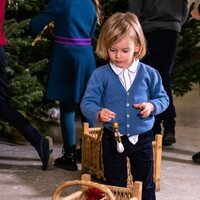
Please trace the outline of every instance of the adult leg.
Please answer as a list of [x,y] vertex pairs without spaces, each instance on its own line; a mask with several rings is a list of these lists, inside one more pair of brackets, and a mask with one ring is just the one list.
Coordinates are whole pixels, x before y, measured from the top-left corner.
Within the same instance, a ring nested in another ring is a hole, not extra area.
[[8,94],[7,83],[8,85],[6,70],[5,71],[6,63],[6,59],[5,57],[3,48],[0,48],[0,119],[9,123],[15,127],[25,138],[27,140],[34,146],[38,153],[41,159],[43,166],[43,170],[47,170],[47,168],[51,167],[53,158],[52,157],[52,140],[50,137],[44,138],[29,122],[24,116],[12,107],[10,105],[8,101]]
[[148,64],[158,70],[162,78],[163,84],[164,87],[169,97],[170,101],[169,107],[162,113],[161,114],[156,116],[156,120],[153,128],[154,134],[157,134],[161,132],[161,130],[160,123],[163,122],[164,130],[164,144],[170,144],[175,143],[175,119],[176,115],[175,108],[173,102],[173,98],[171,88],[171,73],[176,51],[177,39],[178,36],[176,31],[161,30],[155,31],[154,31],[145,35],[148,43],[148,51],[149,51],[145,57],[142,61],[147,64]]
[[9,123],[13,126],[24,136],[27,141],[29,141],[32,146],[36,146],[43,137],[29,122],[25,117],[13,108],[8,104],[1,102],[0,103],[0,119]]
[[42,170],[46,170],[52,167],[53,157],[53,144],[52,140],[49,136],[45,137],[40,134],[30,123],[26,118],[8,104],[2,103],[0,100],[0,119],[9,123],[13,126],[24,136],[27,141],[29,141],[32,146],[34,146],[40,157],[42,162]]

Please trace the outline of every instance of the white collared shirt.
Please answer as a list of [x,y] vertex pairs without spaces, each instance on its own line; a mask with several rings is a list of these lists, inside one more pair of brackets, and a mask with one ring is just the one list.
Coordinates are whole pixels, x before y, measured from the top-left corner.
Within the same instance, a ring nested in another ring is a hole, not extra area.
[[135,60],[129,68],[122,68],[118,67],[115,65],[111,63],[110,64],[110,65],[112,69],[115,73],[116,74],[118,75],[120,81],[126,90],[127,91],[128,91],[132,84],[135,78],[137,70],[137,68],[139,60]]
[[[122,68],[118,67],[112,63],[110,63],[110,65],[115,74],[117,74],[119,78],[119,79],[123,86],[126,90],[127,91],[129,90],[136,76],[137,70],[137,68],[139,60],[137,59],[138,60],[134,60],[134,61],[130,67],[128,68]],[[138,139],[138,135],[133,135],[135,136],[128,137],[128,138],[131,143],[135,145],[137,143]]]

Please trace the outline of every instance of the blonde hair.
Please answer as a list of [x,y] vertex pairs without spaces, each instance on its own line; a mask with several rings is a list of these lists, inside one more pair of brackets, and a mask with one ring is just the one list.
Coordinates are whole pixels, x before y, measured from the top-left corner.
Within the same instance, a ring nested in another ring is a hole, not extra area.
[[112,45],[120,40],[124,37],[129,34],[132,34],[135,41],[136,45],[139,45],[139,51],[135,53],[134,57],[139,59],[143,58],[146,53],[146,42],[145,37],[138,19],[136,15],[132,13],[128,12],[124,13],[120,12],[117,12],[107,19],[103,25],[97,41],[96,52],[97,55],[105,60],[109,60],[108,51],[108,50]]
[[93,0],[94,5],[95,5],[97,16],[97,22],[100,26],[103,22],[103,18],[104,20],[102,8],[99,2],[99,0]]

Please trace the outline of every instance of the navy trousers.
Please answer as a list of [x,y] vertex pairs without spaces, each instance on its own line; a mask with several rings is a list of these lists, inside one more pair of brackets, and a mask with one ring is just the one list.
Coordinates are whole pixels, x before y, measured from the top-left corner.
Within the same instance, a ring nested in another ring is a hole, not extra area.
[[103,157],[104,171],[104,175],[106,179],[106,184],[124,187],[128,186],[127,185],[127,160],[126,156],[130,158],[131,173],[133,177],[133,180],[138,181],[142,181],[143,183],[142,196],[142,200],[156,200],[155,193],[155,184],[153,180],[153,153],[152,146],[153,136],[153,132],[149,131],[145,133],[140,134],[139,137],[138,142],[134,145],[129,141],[127,136],[122,136],[122,142],[125,149],[123,153],[118,153],[116,147],[116,142],[114,137],[114,133],[110,130],[104,129],[103,138],[102,136]]
[[7,74],[5,68],[7,64],[7,60],[4,53],[4,48],[0,46],[0,120],[2,120],[9,123],[15,127],[33,146],[37,146],[41,140],[43,136],[34,128],[24,116],[13,108],[9,103],[8,93],[7,84],[8,86]]
[[146,55],[142,60],[144,63],[149,65],[158,70],[162,78],[164,88],[166,91],[169,97],[170,102],[168,107],[164,112],[159,115],[155,115],[155,122],[153,130],[155,134],[157,134],[161,133],[161,125],[163,122],[164,131],[167,132],[175,132],[175,119],[176,115],[175,108],[173,102],[173,98],[171,88],[171,73],[175,56],[178,36],[178,32],[171,30],[156,30],[149,33],[146,33],[145,36],[147,41],[147,45],[148,51]]

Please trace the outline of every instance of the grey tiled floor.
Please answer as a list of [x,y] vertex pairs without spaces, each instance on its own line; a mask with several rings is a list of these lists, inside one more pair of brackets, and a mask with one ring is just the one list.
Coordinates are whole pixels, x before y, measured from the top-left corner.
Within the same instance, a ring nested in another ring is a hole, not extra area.
[[[174,99],[177,111],[177,122],[176,135],[177,143],[171,147],[164,147],[163,152],[161,172],[161,190],[156,194],[158,200],[200,200],[200,165],[195,164],[191,161],[191,157],[195,152],[200,151],[200,95],[198,86],[195,86],[194,89],[183,97],[179,97]],[[41,171],[39,158],[33,148],[22,140],[22,144],[17,144],[6,141],[0,141],[0,200],[33,200],[50,200],[54,190],[58,184],[66,180],[80,179],[81,172],[71,172],[55,168],[49,171]],[[62,144],[57,143],[55,144],[54,155],[55,157],[60,156]],[[60,134],[57,129],[52,128],[53,136],[56,142],[60,141]],[[80,123],[77,121],[77,127],[80,131]]]

